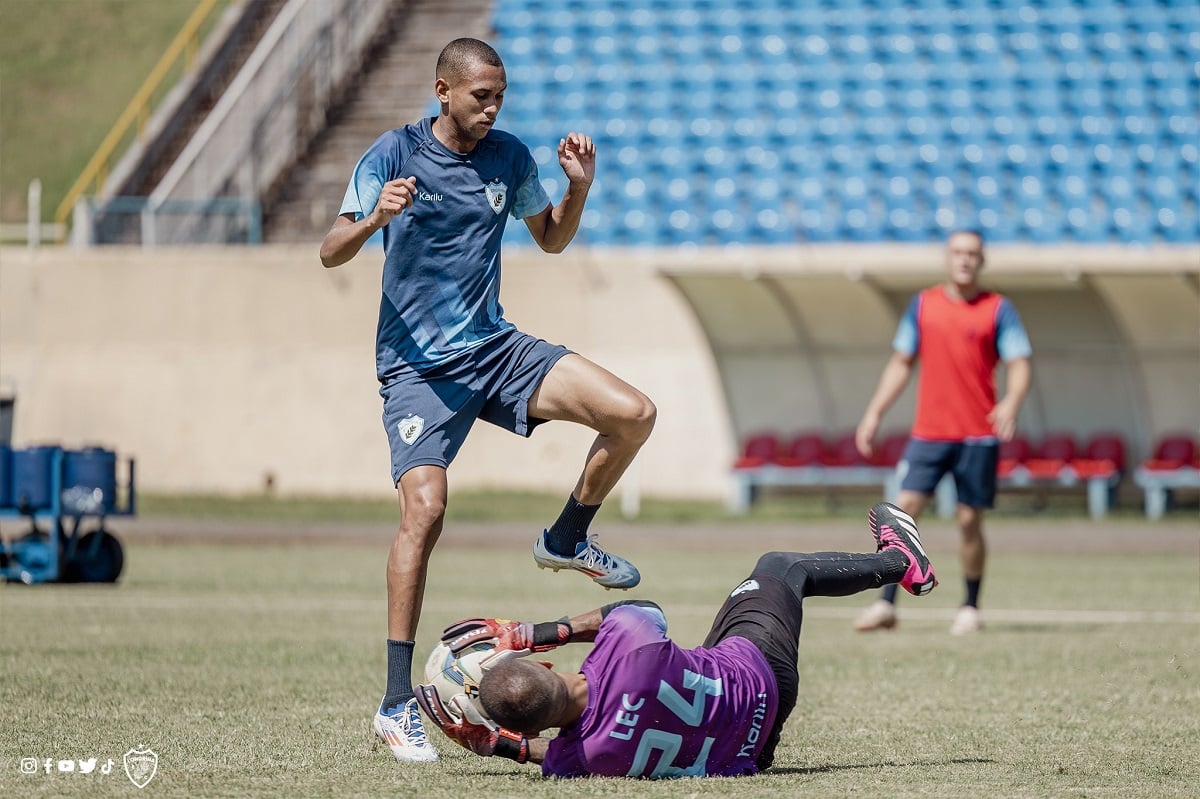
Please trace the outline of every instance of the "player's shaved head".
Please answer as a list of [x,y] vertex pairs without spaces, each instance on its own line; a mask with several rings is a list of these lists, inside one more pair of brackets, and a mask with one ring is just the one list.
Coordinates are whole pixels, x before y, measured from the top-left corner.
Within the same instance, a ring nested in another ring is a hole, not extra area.
[[548,727],[556,726],[566,699],[566,687],[560,678],[542,665],[521,660],[508,660],[486,671],[479,685],[479,698],[489,717],[499,725],[529,735],[535,735]]
[[437,61],[435,77],[453,85],[467,75],[477,66],[482,65],[503,68],[503,63],[498,53],[488,43],[472,38],[460,38],[452,41],[444,47]]

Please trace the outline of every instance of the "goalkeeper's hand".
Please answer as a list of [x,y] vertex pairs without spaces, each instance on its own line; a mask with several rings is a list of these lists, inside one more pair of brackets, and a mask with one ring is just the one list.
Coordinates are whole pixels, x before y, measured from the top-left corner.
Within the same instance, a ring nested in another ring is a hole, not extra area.
[[432,685],[415,685],[415,695],[418,703],[428,718],[451,740],[478,755],[485,757],[497,756],[509,758],[519,763],[527,763],[529,755],[529,742],[525,735],[498,726],[481,715],[470,699],[463,694],[457,695],[450,700],[461,715],[461,720],[455,718],[445,706]]
[[472,645],[483,642],[493,643],[497,652],[480,662],[481,667],[487,669],[511,658],[548,651],[568,642],[572,633],[572,627],[565,619],[554,622],[534,623],[491,618],[472,618],[459,621],[445,628],[440,640],[456,655]]

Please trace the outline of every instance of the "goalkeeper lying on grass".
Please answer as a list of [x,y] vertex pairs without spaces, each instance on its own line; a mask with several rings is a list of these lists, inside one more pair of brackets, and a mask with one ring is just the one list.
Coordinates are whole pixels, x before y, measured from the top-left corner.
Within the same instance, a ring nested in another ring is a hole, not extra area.
[[[685,650],[666,637],[666,619],[658,606],[646,600],[621,601],[564,621],[537,623],[468,619],[447,628],[442,640],[457,652],[482,641],[494,642],[497,652],[485,664],[478,697],[491,723],[464,701],[461,719],[450,713],[431,686],[417,686],[417,699],[425,713],[448,737],[477,754],[540,764],[545,775],[569,777],[596,775],[656,778],[753,774],[771,765],[782,727],[796,703],[798,688],[797,655],[805,596],[845,596],[895,583],[917,596],[930,592],[937,582],[911,517],[885,502],[871,510],[868,522],[878,545],[876,554],[770,552],[762,556],[750,576],[732,591],[718,613],[703,646]],[[516,658],[568,643],[595,641],[578,674],[561,673]],[[548,728],[560,728],[554,739],[535,737]]]

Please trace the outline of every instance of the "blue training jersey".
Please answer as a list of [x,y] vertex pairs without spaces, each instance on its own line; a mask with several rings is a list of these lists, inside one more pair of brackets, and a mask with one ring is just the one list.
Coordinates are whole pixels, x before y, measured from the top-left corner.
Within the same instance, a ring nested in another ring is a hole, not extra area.
[[542,212],[550,203],[529,150],[517,137],[495,128],[468,154],[453,152],[438,141],[432,131],[433,117],[419,122],[383,133],[360,159],[351,178],[339,214],[353,213],[357,222],[374,211],[384,183],[402,177],[415,177],[417,193],[412,206],[394,217],[383,230],[384,264],[376,347],[378,378],[383,381],[406,370],[441,363],[512,328],[499,302],[501,241],[508,215],[520,219]]

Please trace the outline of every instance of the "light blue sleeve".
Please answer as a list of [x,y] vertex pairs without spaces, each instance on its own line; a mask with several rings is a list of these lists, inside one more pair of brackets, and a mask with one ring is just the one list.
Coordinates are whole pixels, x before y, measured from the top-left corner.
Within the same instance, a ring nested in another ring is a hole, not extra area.
[[530,154],[528,158],[529,170],[523,182],[517,187],[510,212],[512,218],[521,219],[540,213],[550,204],[550,200],[540,180],[536,163]]
[[996,344],[999,357],[1005,362],[1017,359],[1030,357],[1032,353],[1032,348],[1027,334],[1020,317],[1015,307],[1007,298],[1003,298],[998,306],[996,322]]
[[357,222],[375,209],[384,183],[393,178],[397,168],[394,141],[388,134],[383,134],[359,160],[347,187],[338,215],[353,213]]
[[920,304],[920,294],[913,297],[899,323],[892,344],[893,350],[905,356],[912,357],[917,354],[919,347],[919,339],[918,316]]

